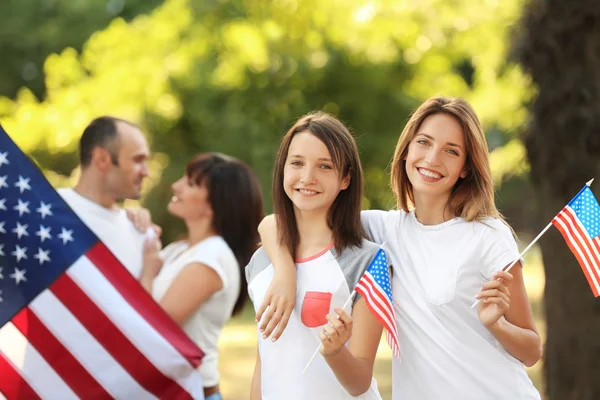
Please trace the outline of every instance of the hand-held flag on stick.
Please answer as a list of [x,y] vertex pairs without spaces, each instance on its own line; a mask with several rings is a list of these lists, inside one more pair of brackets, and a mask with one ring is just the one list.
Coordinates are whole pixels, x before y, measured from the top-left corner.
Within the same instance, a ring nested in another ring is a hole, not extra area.
[[400,355],[398,340],[398,334],[393,306],[393,300],[387,261],[385,251],[381,248],[372,262],[365,272],[355,288],[356,292],[363,296],[369,309],[380,322],[386,330],[386,338],[390,346],[395,357],[399,359]]
[[[356,293],[358,293],[363,296],[368,308],[380,322],[386,330],[386,338],[392,350],[394,356],[399,359],[400,355],[398,340],[398,332],[396,324],[391,287],[386,254],[384,250],[380,248],[347,300],[342,308],[344,310]],[[304,374],[318,353],[322,345],[319,345],[307,364],[303,371]]]
[[157,399],[203,399],[202,383],[196,369],[203,355],[201,351],[147,293],[109,250],[77,216],[0,126],[0,398],[15,399]]
[[[600,207],[590,188],[590,186],[594,179],[590,179],[580,191],[534,239],[521,253],[516,260],[503,270],[508,272],[541,237],[552,225],[556,226],[561,233],[582,267],[595,296],[598,297],[600,290],[600,244],[598,236],[600,232]],[[476,300],[470,308],[474,308],[480,301]]]
[[600,206],[589,186],[587,185],[552,219],[552,224],[559,230],[566,242],[578,261],[596,298],[600,295]]

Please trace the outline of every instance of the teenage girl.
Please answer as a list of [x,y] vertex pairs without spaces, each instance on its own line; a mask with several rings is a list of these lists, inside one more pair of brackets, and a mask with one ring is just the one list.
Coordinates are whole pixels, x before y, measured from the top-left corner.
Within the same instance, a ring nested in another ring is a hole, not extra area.
[[[373,373],[373,365],[382,330],[380,323],[370,312],[363,298],[354,297],[346,310],[342,309],[363,273],[379,251],[379,246],[365,240],[360,218],[361,201],[363,192],[362,171],[355,141],[346,127],[332,116],[322,113],[313,113],[300,118],[283,138],[277,157],[273,182],[274,209],[278,217],[279,238],[291,251],[295,280],[293,291],[296,301],[285,333],[275,342],[259,332],[258,351],[251,392],[251,400],[264,399],[380,399]],[[262,303],[275,271],[265,251],[262,247],[254,255],[246,270],[249,294],[256,308]],[[304,369],[313,354],[320,346],[320,353],[304,373]]]

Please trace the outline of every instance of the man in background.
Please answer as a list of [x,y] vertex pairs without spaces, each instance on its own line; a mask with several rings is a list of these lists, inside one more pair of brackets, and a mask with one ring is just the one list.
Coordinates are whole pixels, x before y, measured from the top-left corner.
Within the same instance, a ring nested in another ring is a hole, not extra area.
[[[148,176],[147,162],[150,154],[148,144],[140,128],[131,122],[108,116],[102,116],[94,120],[85,128],[79,144],[81,176],[74,188],[62,188],[57,191],[75,212],[132,274],[137,280],[141,275],[145,234],[138,230],[123,208],[117,202],[127,199],[140,199],[144,179]],[[152,229],[148,229],[147,235],[153,235]]]

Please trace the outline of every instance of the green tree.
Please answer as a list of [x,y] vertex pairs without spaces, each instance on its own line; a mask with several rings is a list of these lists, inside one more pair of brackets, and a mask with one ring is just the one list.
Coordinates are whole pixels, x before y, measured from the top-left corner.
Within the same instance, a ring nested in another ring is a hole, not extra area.
[[[600,30],[600,9],[597,2],[560,0],[548,1],[534,0],[527,9],[523,20],[519,39],[515,47],[521,63],[537,87],[538,92],[531,106],[531,120],[525,138],[527,154],[531,164],[531,177],[536,192],[539,226],[545,225],[580,189],[587,180],[598,175],[600,154]],[[600,360],[597,356],[600,352],[600,303],[593,296],[575,258],[558,232],[554,228],[540,240],[546,274],[545,307],[548,328],[544,362],[547,393],[550,399],[591,400],[600,398]]]
[[163,1],[157,0],[91,0],[81,1],[59,0],[5,0],[0,3],[0,46],[2,53],[0,67],[0,95],[13,97],[20,87],[27,86],[38,98],[45,94],[43,67],[44,60],[50,53],[59,52],[68,47],[80,50],[85,42],[95,31],[104,27],[114,18],[120,17],[128,20],[155,7]]
[[164,227],[167,239],[174,237],[176,229],[163,210],[171,195],[168,185],[183,172],[185,161],[199,151],[221,151],[242,158],[256,170],[262,182],[269,212],[271,170],[278,142],[296,118],[313,109],[326,109],[349,124],[357,135],[368,183],[367,207],[393,207],[387,169],[396,141],[411,109],[430,96],[440,94],[465,97],[475,106],[486,128],[494,154],[511,155],[512,166],[502,160],[498,181],[517,170],[525,156],[520,142],[513,139],[513,129],[525,120],[523,101],[529,94],[526,78],[505,58],[507,30],[520,14],[521,1],[455,1],[451,7],[442,0],[402,3],[392,1],[372,2],[340,0],[266,1],[189,2],[184,0],[170,0],[150,14],[137,16],[129,23],[117,18],[105,29],[92,35],[80,53],[70,48],[45,60],[46,97],[40,102],[28,89],[22,88],[14,100],[0,99],[0,118],[22,148],[32,154],[57,183],[60,176],[69,176],[76,164],[76,144],[83,127],[98,114],[113,114],[140,122],[149,135],[156,154],[151,182],[144,201]]

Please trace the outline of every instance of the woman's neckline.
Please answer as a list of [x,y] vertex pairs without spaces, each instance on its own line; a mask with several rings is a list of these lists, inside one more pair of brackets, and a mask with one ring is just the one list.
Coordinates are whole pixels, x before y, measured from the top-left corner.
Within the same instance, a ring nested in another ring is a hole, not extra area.
[[417,227],[422,230],[430,230],[434,231],[443,229],[447,227],[455,224],[464,220],[462,217],[455,217],[443,222],[437,224],[427,225],[420,222],[417,218],[416,213],[416,209],[413,208],[409,213],[410,218],[412,219]]

